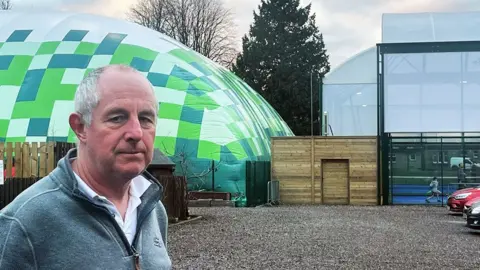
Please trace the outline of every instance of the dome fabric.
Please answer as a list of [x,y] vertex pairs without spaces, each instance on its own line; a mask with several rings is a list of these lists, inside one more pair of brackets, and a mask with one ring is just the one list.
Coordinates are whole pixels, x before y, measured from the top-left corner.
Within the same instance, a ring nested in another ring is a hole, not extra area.
[[75,135],[68,125],[68,116],[74,110],[73,98],[79,82],[93,69],[110,64],[124,64],[132,66],[144,74],[154,86],[155,94],[160,103],[155,146],[169,156],[185,153],[199,159],[236,161],[270,159],[270,136],[292,136],[292,132],[278,114],[261,96],[235,75],[219,65],[172,39],[148,28],[130,22],[95,15],[59,12],[31,12],[1,11],[0,19],[0,142],[37,142],[54,141],[75,142]]

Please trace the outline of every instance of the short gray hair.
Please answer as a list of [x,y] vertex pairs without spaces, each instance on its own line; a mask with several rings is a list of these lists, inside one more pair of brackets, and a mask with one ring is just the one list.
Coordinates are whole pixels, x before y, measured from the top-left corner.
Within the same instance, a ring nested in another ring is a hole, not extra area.
[[[117,64],[112,64],[95,69],[88,73],[85,77],[79,84],[76,91],[74,101],[74,109],[76,113],[80,114],[83,122],[88,126],[91,124],[92,118],[92,113],[93,109],[97,106],[100,100],[100,93],[98,90],[98,82],[102,74],[109,69],[115,68],[117,69],[139,73],[139,71],[132,67],[127,65]],[[158,101],[155,101],[155,113],[158,114]],[[150,84],[152,91],[155,97],[155,93],[152,85]]]

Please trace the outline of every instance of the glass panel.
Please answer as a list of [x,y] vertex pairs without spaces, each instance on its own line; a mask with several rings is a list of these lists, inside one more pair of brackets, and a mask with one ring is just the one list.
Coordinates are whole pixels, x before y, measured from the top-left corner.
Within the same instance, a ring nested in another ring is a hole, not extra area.
[[480,112],[480,60],[480,53],[476,52],[463,53],[457,52],[453,53],[421,53],[385,55],[384,70],[385,132],[393,133],[410,132],[434,133],[451,132],[478,132],[480,128],[480,121],[476,120]]
[[465,159],[465,170],[467,174],[467,183],[468,187],[480,185],[480,138],[466,138],[464,146]]
[[480,52],[469,52],[463,54],[463,61],[466,67],[462,77],[463,95],[463,123],[465,131],[478,132],[479,122],[477,117],[480,115],[480,78],[478,77],[480,73]]
[[328,131],[328,136],[373,136],[377,135],[377,84],[327,84],[323,86],[323,112],[327,115]]
[[447,154],[443,150],[442,146],[441,139],[437,142],[424,144],[423,150],[423,161],[422,165],[424,173],[430,177],[423,183],[423,188],[424,194],[422,194],[424,199],[422,203],[435,204],[445,204],[447,200],[447,196],[445,190],[445,181],[443,172],[446,165],[448,165]]
[[[465,155],[465,160],[463,150],[462,139],[458,138],[453,139],[451,138],[444,138],[442,143],[444,157],[443,162],[443,177],[445,188],[446,188],[445,193],[448,195],[459,189],[466,187],[465,185],[467,173],[472,167],[471,161]],[[437,162],[441,162],[438,159]]]
[[[391,138],[391,144],[389,148],[390,153],[389,170],[390,194],[393,204],[422,204],[445,205],[448,195],[459,189],[476,186],[480,186],[480,137],[438,137],[436,141],[422,140],[421,136],[416,138]],[[431,184],[435,177],[438,182],[437,190],[438,194],[434,193]]]
[[[438,182],[438,188],[441,192],[441,165],[432,162],[432,158],[437,157],[440,150],[440,143],[432,144],[422,144],[420,138],[411,139],[410,142],[406,142],[405,139],[399,141],[394,137],[392,145],[392,152],[396,158],[395,163],[392,162],[393,171],[390,172],[392,183],[391,190],[392,200],[394,204],[425,204],[428,197],[429,186],[435,176]],[[431,203],[442,204],[442,197],[438,197],[430,200]]]
[[[472,143],[473,141],[477,142],[480,142],[480,133],[464,133],[465,138],[466,137],[465,141],[467,142],[469,139]],[[467,138],[469,137],[475,137],[473,138]]]
[[421,135],[421,133],[391,133],[390,136],[395,137],[420,137]]
[[477,31],[480,26],[479,16],[478,12],[464,12],[446,13],[427,12],[423,13],[395,13],[383,14],[382,19],[382,43],[414,42],[468,41],[480,39],[480,33]]

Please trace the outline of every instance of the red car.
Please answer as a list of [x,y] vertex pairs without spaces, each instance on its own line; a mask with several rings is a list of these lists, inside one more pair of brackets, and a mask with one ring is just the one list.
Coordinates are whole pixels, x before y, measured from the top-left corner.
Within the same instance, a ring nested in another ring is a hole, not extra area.
[[449,196],[447,200],[447,208],[449,212],[454,213],[462,213],[464,209],[465,203],[473,199],[479,198],[480,196],[480,187],[476,186],[478,187],[467,188],[459,190],[456,191]]

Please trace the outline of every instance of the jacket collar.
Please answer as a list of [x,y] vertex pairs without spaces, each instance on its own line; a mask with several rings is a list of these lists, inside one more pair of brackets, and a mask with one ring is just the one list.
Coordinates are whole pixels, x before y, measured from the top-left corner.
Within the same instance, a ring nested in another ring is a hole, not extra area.
[[[76,180],[71,163],[71,160],[77,157],[78,152],[77,148],[73,148],[68,151],[66,155],[58,161],[56,169],[52,173],[55,179],[61,183],[66,189],[74,195],[81,196],[86,198],[80,191],[77,180]],[[145,191],[141,197],[142,201],[142,205],[148,204],[155,203],[162,199],[163,193],[163,187],[155,177],[146,170],[145,170],[140,174],[153,184]]]

